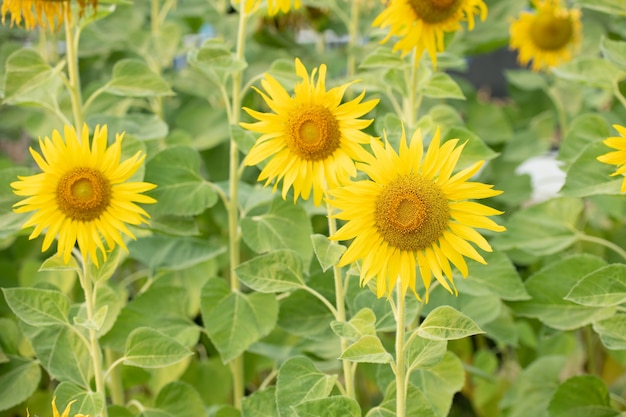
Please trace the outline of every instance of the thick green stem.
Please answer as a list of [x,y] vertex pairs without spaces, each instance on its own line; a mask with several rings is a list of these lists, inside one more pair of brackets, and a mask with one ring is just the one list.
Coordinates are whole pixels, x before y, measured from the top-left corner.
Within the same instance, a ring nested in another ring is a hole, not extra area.
[[79,28],[75,21],[77,19],[72,19],[71,10],[69,3],[64,3],[65,15],[66,55],[68,68],[69,84],[69,91],[75,127],[77,131],[81,131],[84,121],[82,97],[78,65],[78,52]]
[[417,115],[419,103],[421,103],[421,94],[419,100],[417,98],[417,87],[419,64],[419,57],[415,50],[412,52],[412,63],[407,83],[408,87],[408,95],[404,99],[403,105],[404,109],[404,121],[409,131],[412,131],[417,119]]
[[396,289],[397,295],[396,328],[396,338],[395,342],[396,360],[395,372],[396,386],[396,417],[406,417],[406,377],[405,354],[404,350],[405,342],[405,297],[400,287]]
[[[229,180],[229,203],[227,207],[228,213],[229,239],[230,283],[232,291],[240,291],[240,285],[234,269],[240,264],[240,252],[239,211],[238,200],[239,168],[239,150],[235,141],[231,139],[230,143]],[[244,371],[243,356],[238,356],[230,364],[233,381],[233,404],[237,409],[241,409],[241,403],[244,393]],[[240,117],[241,99],[242,71],[238,71],[232,78],[231,122],[231,126],[238,125]],[[240,5],[238,31],[236,49],[236,59],[241,61],[244,57],[245,33],[247,15],[245,10],[246,2],[242,1]]]
[[121,371],[119,367],[116,366],[116,362],[120,359],[117,353],[110,349],[105,349],[105,354],[108,371],[106,380],[111,398],[112,404],[115,405],[123,406],[125,402],[124,391],[122,383]]
[[[102,397],[104,407],[100,416],[107,417],[106,396],[104,383],[102,363],[102,351],[100,347],[97,335],[97,330],[91,325],[88,330],[89,338],[89,349],[93,367],[95,383],[96,393]],[[80,282],[84,292],[87,317],[87,323],[94,323],[96,300],[94,288],[94,284],[89,274],[89,256],[82,258],[82,272],[80,275]]]
[[[343,322],[347,321],[345,306],[345,291],[343,283],[342,269],[333,264],[333,271],[335,287],[336,301],[336,317],[337,321]],[[354,379],[354,368],[352,363],[346,360],[342,361],[346,395],[351,398],[356,399]],[[332,215],[332,207],[327,204],[328,217],[329,235],[333,235],[337,230],[336,220]],[[340,340],[341,346],[341,351],[344,352],[348,346],[348,342],[343,336]]]

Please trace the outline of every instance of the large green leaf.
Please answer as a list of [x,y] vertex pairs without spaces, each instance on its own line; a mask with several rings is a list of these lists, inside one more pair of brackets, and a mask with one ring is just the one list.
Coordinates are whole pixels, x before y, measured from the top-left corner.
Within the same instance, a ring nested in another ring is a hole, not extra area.
[[14,313],[24,322],[33,326],[41,326],[62,325],[68,323],[69,303],[69,298],[59,291],[34,288],[2,288],[6,302]]
[[217,203],[217,194],[211,185],[199,175],[200,155],[196,150],[190,147],[182,146],[174,146],[161,151],[147,163],[145,181],[156,184],[157,188],[149,193],[158,201],[155,205],[150,207],[150,212],[156,215],[176,215],[180,216],[197,215]]
[[601,163],[597,160],[598,156],[605,154],[612,150],[600,141],[588,145],[578,157],[573,162],[568,170],[565,183],[561,190],[561,194],[573,197],[583,197],[601,194],[620,195],[620,188],[623,178],[610,175],[615,171],[615,166]]
[[245,397],[242,401],[242,417],[276,417],[278,413],[275,396],[276,388],[274,387],[268,387],[270,388],[255,391],[250,395]]
[[586,275],[576,283],[565,297],[565,299],[582,305],[600,307],[616,306],[626,302],[626,265],[620,264],[612,264],[600,268]]
[[596,10],[612,15],[619,15],[626,16],[626,5],[620,0],[579,0],[578,4],[585,8]]
[[181,361],[192,354],[192,352],[176,340],[157,330],[147,327],[141,327],[132,331],[129,335],[126,344],[124,355],[124,364],[134,366],[145,368],[157,368],[171,365]]
[[452,127],[445,132],[445,139],[459,138],[459,144],[465,144],[463,151],[457,164],[457,169],[465,168],[478,161],[486,160],[490,160],[498,156],[498,153],[494,152],[490,147],[486,145],[483,139],[468,129],[461,127]]
[[407,367],[410,372],[415,369],[432,367],[438,363],[444,356],[447,350],[447,342],[445,341],[428,339],[411,335],[412,338],[405,348],[406,350],[406,357]]
[[[41,370],[39,364],[35,361],[28,359],[15,356],[11,356],[9,362],[5,363],[0,363],[0,411],[8,409],[28,399],[35,391],[41,379]],[[2,351],[0,344],[0,352]]]
[[155,405],[158,409],[165,411],[173,417],[197,417],[205,414],[205,407],[197,390],[190,385],[179,381],[175,381],[164,386],[159,392],[156,398]]
[[[169,127],[163,120],[156,115],[151,114],[133,113],[121,115],[109,114],[98,114],[88,115],[86,119],[89,126],[102,125],[107,125],[109,132],[125,133],[124,145],[129,141],[130,137],[135,138],[140,141],[147,141],[165,138],[168,133]],[[129,157],[135,153],[130,153]]]
[[364,335],[345,349],[345,350],[340,357],[341,359],[359,363],[390,363],[393,361],[393,357],[386,350],[382,344],[381,340],[375,335]]
[[619,411],[611,408],[610,403],[609,392],[603,381],[595,376],[589,375],[581,375],[570,378],[561,384],[550,401],[548,409],[550,417],[617,417],[623,415]]
[[313,248],[310,238],[312,229],[308,214],[301,205],[296,205],[291,202],[285,201],[280,198],[276,198],[272,202],[268,212],[264,214],[241,218],[242,237],[245,243],[253,250],[258,253],[267,252],[278,249],[290,249],[295,251],[301,256],[304,263],[305,270],[307,270],[313,253]]
[[565,162],[563,169],[567,171],[571,165],[584,151],[588,145],[595,143],[609,136],[610,134],[608,125],[605,119],[599,115],[594,113],[586,113],[578,116],[571,122],[559,149],[558,160]]
[[279,315],[278,325],[288,332],[297,335],[310,337],[322,334],[330,330],[329,323],[335,318],[324,303],[309,293],[303,290],[297,290],[281,301]]
[[354,399],[343,396],[332,396],[330,397],[310,400],[299,403],[295,408],[296,415],[299,417],[361,417],[361,410],[359,405]]
[[606,58],[622,70],[626,71],[626,41],[612,40],[606,37],[603,37],[600,43],[601,50]]
[[533,255],[542,256],[560,252],[567,248],[577,241],[575,227],[583,209],[583,202],[579,199],[562,197],[549,200],[518,211],[512,214],[506,223],[507,231],[497,235],[493,241],[495,247],[502,250],[520,249]]
[[146,63],[140,60],[131,58],[117,61],[113,68],[112,79],[106,84],[105,89],[108,93],[125,97],[146,97],[174,95],[166,81],[162,79],[159,75],[151,70]]
[[238,59],[222,39],[209,39],[198,49],[190,51],[188,55],[188,60],[191,65],[199,70],[213,82],[218,85],[224,84],[228,76],[243,70],[247,65],[245,61]]
[[423,95],[427,97],[434,98],[443,99],[447,98],[464,100],[465,97],[460,87],[447,73],[441,72],[435,72],[426,82],[423,86]]
[[553,73],[563,79],[572,81],[609,91],[613,91],[617,81],[626,77],[626,71],[620,69],[607,60],[594,57],[583,57],[578,59],[553,68]]
[[278,316],[278,304],[274,295],[259,293],[244,294],[230,291],[225,281],[220,279],[211,279],[205,285],[202,291],[201,307],[203,320],[208,334],[219,353],[224,363],[229,362],[240,355],[251,345],[268,334],[275,326]]
[[484,333],[473,320],[452,307],[448,306],[440,306],[430,312],[418,328],[418,335],[424,338],[434,340],[453,340],[477,334]]
[[347,250],[345,246],[330,241],[327,236],[319,234],[313,234],[311,236],[314,252],[321,266],[323,271],[325,271],[337,263],[342,255]]
[[[427,398],[422,391],[413,384],[409,383],[407,387],[406,402],[406,416],[434,417],[439,417],[435,412],[430,398]],[[397,408],[396,405],[396,387],[394,381],[387,387],[382,403],[371,409],[366,415],[366,417],[395,417]]]
[[302,270],[302,261],[300,257],[296,252],[289,250],[277,250],[256,257],[239,265],[235,271],[240,280],[247,286],[259,292],[270,293],[289,291],[297,288],[301,288],[305,285]]
[[599,335],[602,342],[607,349],[616,350],[622,350],[626,349],[626,314],[621,314],[619,313],[615,315],[602,320],[597,321],[593,323],[593,328]]
[[407,65],[406,61],[400,57],[400,55],[387,46],[379,46],[374,51],[364,58],[360,64],[360,68],[383,68],[387,69],[400,68]]
[[328,375],[317,370],[311,360],[303,357],[293,357],[288,360],[280,367],[277,378],[276,387],[276,401],[280,417],[297,417],[298,415],[293,408],[304,402],[324,398],[329,395],[337,378],[337,375]]
[[334,333],[341,337],[354,341],[366,335],[376,336],[376,330],[375,325],[376,321],[376,317],[374,313],[371,309],[366,307],[360,310],[347,322],[335,321],[331,322],[331,327]]
[[57,404],[61,410],[62,408],[61,404],[68,404],[72,401],[76,401],[71,407],[71,411],[72,415],[76,414],[93,415],[97,415],[102,413],[104,406],[104,399],[101,394],[76,385],[68,382],[62,382],[55,390],[54,394],[57,399]]
[[583,277],[604,266],[605,262],[600,258],[589,255],[582,254],[572,256],[555,262],[543,268],[528,278],[525,284],[528,292],[532,298],[526,301],[510,302],[511,307],[518,315],[537,318],[550,327],[561,330],[570,330],[579,328],[598,320],[612,316],[615,311],[615,307],[593,307],[581,305],[565,299],[574,285]]

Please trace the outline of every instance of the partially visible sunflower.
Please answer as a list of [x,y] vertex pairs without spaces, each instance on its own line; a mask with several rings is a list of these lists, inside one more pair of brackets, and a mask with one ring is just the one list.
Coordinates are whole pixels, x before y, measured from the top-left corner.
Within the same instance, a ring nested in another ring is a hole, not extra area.
[[398,279],[400,281],[402,294],[409,288],[419,297],[416,291],[416,267],[419,271],[426,290],[425,297],[428,302],[428,292],[433,276],[447,290],[456,293],[450,262],[466,277],[469,271],[464,256],[486,264],[484,259],[469,242],[488,252],[493,249],[475,227],[500,232],[506,229],[487,217],[503,213],[468,199],[486,198],[502,194],[490,185],[468,181],[483,165],[484,161],[480,161],[452,175],[464,147],[457,139],[450,139],[440,146],[440,132],[438,128],[424,156],[422,135],[418,129],[408,145],[403,130],[398,154],[387,141],[385,146],[376,141],[371,142],[374,155],[356,166],[370,177],[330,191],[329,204],[341,210],[335,217],[348,222],[331,236],[332,240],[353,240],[337,265],[344,266],[361,259],[360,278],[362,286],[376,277],[378,297],[391,294]]
[[[54,397],[52,401],[52,405],[53,417],[69,417],[69,413],[71,408],[71,405],[77,400],[70,401],[67,405],[62,415],[60,415],[55,402],[56,402],[56,397]],[[88,415],[80,414],[76,414],[72,417],[91,417]],[[27,409],[27,417],[30,417],[29,411]]]
[[[618,150],[596,157],[601,162],[617,166],[617,170],[610,175],[614,176],[626,174],[626,127],[615,124],[613,126],[619,133],[622,137],[610,137],[602,142],[609,147]],[[621,187],[621,192],[626,191],[626,177],[625,175]]]
[[106,242],[110,251],[116,244],[126,249],[121,232],[134,239],[126,224],[138,225],[147,222],[148,214],[134,203],[152,204],[156,202],[153,198],[140,194],[157,186],[144,182],[126,182],[144,162],[145,155],[140,151],[127,160],[120,162],[123,134],[116,135],[116,142],[107,147],[107,127],[96,126],[93,136],[93,141],[90,146],[88,126],[84,125],[80,140],[73,127],[65,126],[64,137],[56,130],[52,132],[52,138],[39,139],[41,154],[31,148],[30,153],[43,172],[32,176],[18,177],[19,181],[11,183],[15,194],[26,198],[14,204],[14,211],[18,213],[35,212],[21,228],[35,227],[29,238],[35,238],[45,231],[42,251],[46,251],[58,235],[57,253],[62,256],[65,263],[69,262],[73,247],[77,243],[83,259],[89,257],[98,266],[97,249],[106,257],[106,251],[102,239]]
[[[7,12],[11,14],[11,25],[15,24],[20,26],[23,19],[26,30],[31,30],[38,26],[44,29],[57,29],[64,23],[67,10],[71,4],[71,0],[3,0],[2,7],[0,11],[2,15],[2,22],[4,25]],[[95,10],[99,0],[77,0],[79,8],[79,14],[82,15],[89,2]]]
[[513,21],[510,27],[510,48],[518,50],[518,60],[522,65],[526,65],[532,60],[531,70],[538,71],[550,68],[571,60],[573,51],[581,42],[581,31],[580,10],[562,8],[559,0],[532,0],[537,12],[522,12],[517,20]]
[[301,7],[301,0],[293,0],[293,6],[292,4],[292,0],[268,0],[268,15],[272,16],[276,15],[279,11],[285,13],[289,12],[292,8],[297,9]]
[[392,49],[401,51],[404,56],[415,48],[419,57],[427,49],[434,66],[437,62],[436,53],[444,50],[444,33],[449,32],[454,32],[461,29],[460,21],[467,21],[469,30],[474,29],[474,14],[478,14],[483,21],[487,15],[487,7],[482,0],[391,0],[383,11],[374,21],[372,26],[390,27],[389,34],[382,42],[388,41],[393,36],[399,38]]
[[315,204],[320,205],[325,190],[343,184],[352,176],[357,175],[354,160],[362,160],[368,155],[361,145],[370,142],[370,136],[361,131],[373,122],[359,118],[373,109],[380,100],[376,99],[363,102],[364,92],[351,101],[341,104],[344,93],[351,83],[344,84],[326,91],[326,65],[313,69],[310,76],[301,61],[295,58],[296,74],[303,80],[294,87],[294,94],[290,95],[269,73],[261,83],[265,93],[255,88],[273,112],[263,113],[247,108],[243,109],[259,122],[241,124],[245,129],[262,133],[244,161],[247,165],[252,166],[269,159],[259,176],[258,181],[274,182],[274,192],[282,180],[282,195],[285,199],[290,187],[294,188],[294,202],[300,197],[307,201],[312,190]]

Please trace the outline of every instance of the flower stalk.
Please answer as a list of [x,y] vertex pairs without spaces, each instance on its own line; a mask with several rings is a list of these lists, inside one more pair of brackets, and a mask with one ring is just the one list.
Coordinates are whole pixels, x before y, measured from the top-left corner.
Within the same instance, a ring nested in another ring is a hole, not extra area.
[[76,19],[72,19],[70,3],[63,3],[66,23],[64,26],[66,38],[66,55],[68,70],[69,84],[68,88],[69,92],[75,128],[79,129],[83,126],[84,120],[84,114],[79,72],[78,63],[78,48],[80,33],[80,28],[76,23]]
[[396,417],[406,417],[406,403],[407,377],[405,361],[405,331],[406,327],[405,320],[405,296],[399,284],[396,291],[397,299],[396,317],[395,315],[396,323],[395,350],[396,358],[395,363],[396,399]]

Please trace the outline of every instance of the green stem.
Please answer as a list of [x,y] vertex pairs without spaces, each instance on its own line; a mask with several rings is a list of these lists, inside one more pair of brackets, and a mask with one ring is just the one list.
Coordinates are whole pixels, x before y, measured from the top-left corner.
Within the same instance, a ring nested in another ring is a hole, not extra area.
[[72,19],[71,13],[71,9],[69,4],[64,3],[65,15],[66,55],[68,68],[69,84],[70,85],[69,92],[75,126],[77,133],[81,131],[84,121],[82,98],[78,65],[78,53],[79,27],[75,23],[76,19]]
[[619,84],[618,80],[615,80],[614,83],[614,93],[617,99],[621,102],[622,106],[626,109],[626,96],[625,98],[623,94],[622,96],[620,89],[619,88]]
[[[160,16],[161,11],[159,6],[160,0],[151,0],[151,36],[154,43],[156,44],[160,34],[162,21],[166,15]],[[158,96],[150,100],[151,107],[154,114],[163,119],[163,104],[162,97]],[[158,57],[154,57],[152,61],[152,68],[157,74],[161,74],[162,70]]]
[[396,329],[396,338],[395,342],[396,360],[395,372],[396,386],[396,417],[406,417],[406,381],[405,352],[405,298],[401,288],[396,288],[397,298]]
[[567,128],[567,119],[566,115],[565,110],[559,98],[554,91],[554,87],[546,89],[549,96],[556,110],[559,123],[560,131],[560,136],[564,138]]
[[359,36],[358,32],[359,22],[359,11],[360,0],[352,0],[351,5],[350,20],[348,29],[349,35],[348,44],[348,48],[347,55],[348,53],[347,64],[347,73],[348,79],[352,79],[356,72],[356,64],[355,47]]
[[[346,322],[347,320],[345,308],[345,291],[343,283],[343,278],[341,268],[333,264],[333,273],[335,286],[336,302],[337,321]],[[354,374],[353,365],[348,360],[343,360],[342,363],[345,383],[346,395],[351,398],[356,399],[354,379]],[[329,235],[332,235],[336,233],[337,229],[336,219],[332,216],[332,207],[327,204]],[[340,338],[341,350],[343,352],[348,348],[348,342],[344,337]]]
[[[408,96],[404,98],[404,121],[409,131],[412,131],[416,121],[417,120],[418,102],[416,98],[417,90],[417,85],[419,65],[419,58],[415,50],[412,52],[412,63],[408,81]],[[419,101],[421,104],[421,95]]]
[[620,247],[612,242],[602,238],[594,236],[587,235],[579,232],[577,235],[578,240],[585,241],[598,244],[606,247],[612,250],[618,254],[624,259],[626,260],[626,252]]
[[[229,181],[229,203],[227,207],[228,213],[229,239],[230,281],[231,291],[240,291],[240,285],[234,269],[240,264],[239,208],[238,204],[239,164],[239,150],[235,141],[231,138],[230,142]],[[243,357],[241,354],[230,363],[230,367],[233,380],[233,405],[240,410],[244,392],[244,368]],[[232,97],[230,117],[231,126],[238,125],[240,117],[241,99],[242,71],[237,71],[232,78]],[[245,9],[245,0],[241,2],[236,49],[236,60],[244,60],[245,32],[247,16]]]
[[[90,354],[93,366],[96,391],[102,398],[103,404],[102,416],[107,417],[106,396],[103,374],[102,359],[102,353],[97,336],[97,330],[91,326],[88,330],[90,346]],[[96,300],[94,288],[94,284],[89,275],[89,257],[87,256],[82,258],[82,274],[80,274],[80,282],[84,292],[87,317],[87,323],[93,323],[95,314]]]
[[124,360],[124,358],[119,358],[117,353],[110,349],[105,349],[105,354],[107,365],[107,371],[104,378],[108,383],[109,392],[111,397],[112,404],[116,405],[123,406],[125,401],[123,385],[122,384],[121,369],[117,366],[119,362]]

